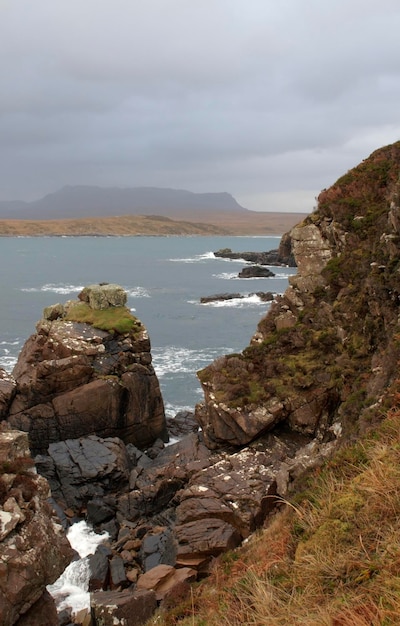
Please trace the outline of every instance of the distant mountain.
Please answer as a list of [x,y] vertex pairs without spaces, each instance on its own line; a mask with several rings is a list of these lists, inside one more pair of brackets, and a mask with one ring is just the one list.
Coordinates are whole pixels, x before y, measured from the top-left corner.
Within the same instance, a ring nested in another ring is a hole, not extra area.
[[150,187],[120,188],[104,188],[93,186],[66,186],[61,189],[33,202],[7,201],[0,201],[0,219],[32,219],[37,220],[88,217],[118,216],[130,214],[141,215],[174,215],[207,212],[243,212],[248,210],[238,204],[231,194],[225,192],[215,193],[195,193],[185,190]]

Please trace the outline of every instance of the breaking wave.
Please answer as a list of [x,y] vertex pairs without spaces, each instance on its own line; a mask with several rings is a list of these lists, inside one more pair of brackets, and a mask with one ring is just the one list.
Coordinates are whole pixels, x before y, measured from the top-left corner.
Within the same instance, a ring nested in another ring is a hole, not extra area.
[[[189,373],[194,372],[208,364],[222,354],[231,352],[230,348],[224,347],[200,349],[192,349],[176,346],[161,347],[152,347],[153,365],[157,375],[161,379],[166,376],[182,373]],[[181,406],[178,410],[183,410]]]
[[217,300],[203,303],[198,301],[191,300],[189,303],[206,307],[221,308],[240,308],[263,305],[264,306],[269,306],[270,302],[263,301],[260,297],[255,294],[251,294],[240,298],[233,298],[225,300]]
[[171,258],[168,260],[172,262],[193,263],[203,262],[210,259],[214,259],[216,258],[213,252],[207,252],[202,254],[196,255],[194,257],[182,258]]
[[73,293],[77,293],[81,291],[85,287],[82,285],[73,285],[60,283],[58,284],[49,283],[38,287],[21,288],[21,291],[26,292],[52,292],[58,294],[67,295]]

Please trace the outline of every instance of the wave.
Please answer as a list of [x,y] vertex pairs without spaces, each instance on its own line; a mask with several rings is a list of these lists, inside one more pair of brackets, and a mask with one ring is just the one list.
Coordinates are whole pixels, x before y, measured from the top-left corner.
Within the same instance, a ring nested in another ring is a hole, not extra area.
[[195,257],[181,258],[170,258],[169,261],[174,262],[191,263],[195,263],[205,261],[216,258],[213,252],[208,252],[201,254],[193,256]]
[[0,342],[0,367],[7,371],[10,374],[17,362],[19,353],[22,346],[22,340],[18,338],[14,340],[9,340],[11,341],[4,340]]
[[[47,292],[51,292],[63,295],[67,295],[73,293],[79,293],[85,287],[82,285],[75,285],[60,283],[56,284],[52,283],[48,283],[39,287],[29,287],[21,288],[21,291],[31,293]],[[132,287],[123,287],[129,297],[150,297],[149,291],[140,286]]]
[[282,279],[287,279],[295,274],[289,273],[277,273],[273,276],[269,277],[271,280]]
[[235,298],[224,300],[219,300],[208,302],[203,303],[195,300],[187,301],[191,304],[217,308],[229,307],[232,308],[242,308],[250,306],[258,306],[262,305],[266,307],[270,305],[270,302],[266,302],[259,297],[255,294],[244,295],[244,296],[240,298]]
[[7,371],[10,374],[17,362],[18,358],[19,357],[15,356],[4,354],[5,355],[0,355],[0,367]]
[[238,279],[238,274],[236,273],[222,272],[224,273],[216,274],[211,275],[215,278],[227,280],[231,280]]
[[[164,407],[165,409],[166,416],[170,418],[174,418],[178,412],[193,412],[194,407],[192,406],[185,406],[181,405],[173,404],[169,402],[166,402]],[[200,391],[201,393],[201,388]]]
[[209,363],[222,354],[231,353],[231,348],[222,347],[199,349],[191,349],[179,346],[169,346],[165,347],[152,347],[153,365],[157,375],[160,378],[171,375],[191,373],[196,371]]
[[64,295],[80,292],[85,286],[81,285],[58,284],[49,283],[38,287],[21,288],[21,291],[26,292],[51,292]]
[[134,287],[125,287],[126,286],[123,287],[129,297],[141,298],[144,297],[150,297],[150,293],[144,288],[140,286]]

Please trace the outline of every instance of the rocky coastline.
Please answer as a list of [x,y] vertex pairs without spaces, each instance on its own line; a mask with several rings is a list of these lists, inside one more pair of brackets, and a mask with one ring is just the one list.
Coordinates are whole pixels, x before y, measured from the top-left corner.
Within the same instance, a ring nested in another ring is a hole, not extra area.
[[[399,199],[400,143],[378,151],[319,196],[318,209],[283,238],[276,262],[293,257],[298,269],[283,296],[276,297],[244,352],[222,357],[198,373],[205,399],[195,407],[195,415],[180,416],[180,441],[167,446],[168,432],[158,382],[151,364],[151,350],[146,330],[137,318],[125,317],[124,291],[117,286],[93,285],[83,290],[79,301],[48,308],[22,351],[12,376],[3,372],[0,381],[0,411],[7,424],[0,438],[7,459],[10,433],[29,444],[43,485],[49,485],[57,506],[64,512],[67,524],[84,517],[99,531],[107,531],[111,539],[91,559],[91,612],[81,618],[81,624],[143,624],[157,607],[170,606],[190,590],[190,584],[208,574],[218,556],[239,545],[267,520],[274,508],[291,494],[299,477],[311,468],[321,466],[343,442],[353,439],[379,417],[374,407],[381,404],[397,370],[400,354],[398,338],[400,210]],[[0,554],[5,582],[10,580],[15,565],[9,551],[26,524],[15,507],[29,508],[35,492],[18,494],[15,467],[3,489]],[[37,589],[22,605],[9,606],[3,618],[4,625],[21,624],[39,597]]]

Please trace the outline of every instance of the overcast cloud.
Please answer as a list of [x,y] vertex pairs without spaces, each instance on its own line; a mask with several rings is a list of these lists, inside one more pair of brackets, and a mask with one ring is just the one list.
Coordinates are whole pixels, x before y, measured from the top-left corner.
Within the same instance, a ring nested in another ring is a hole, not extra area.
[[319,191],[380,146],[400,140],[400,0],[173,0],[0,0],[0,67],[2,91],[0,101],[0,199],[36,199],[67,184],[114,186],[156,186],[188,189],[192,191],[229,191],[245,207],[255,210],[311,211]]

